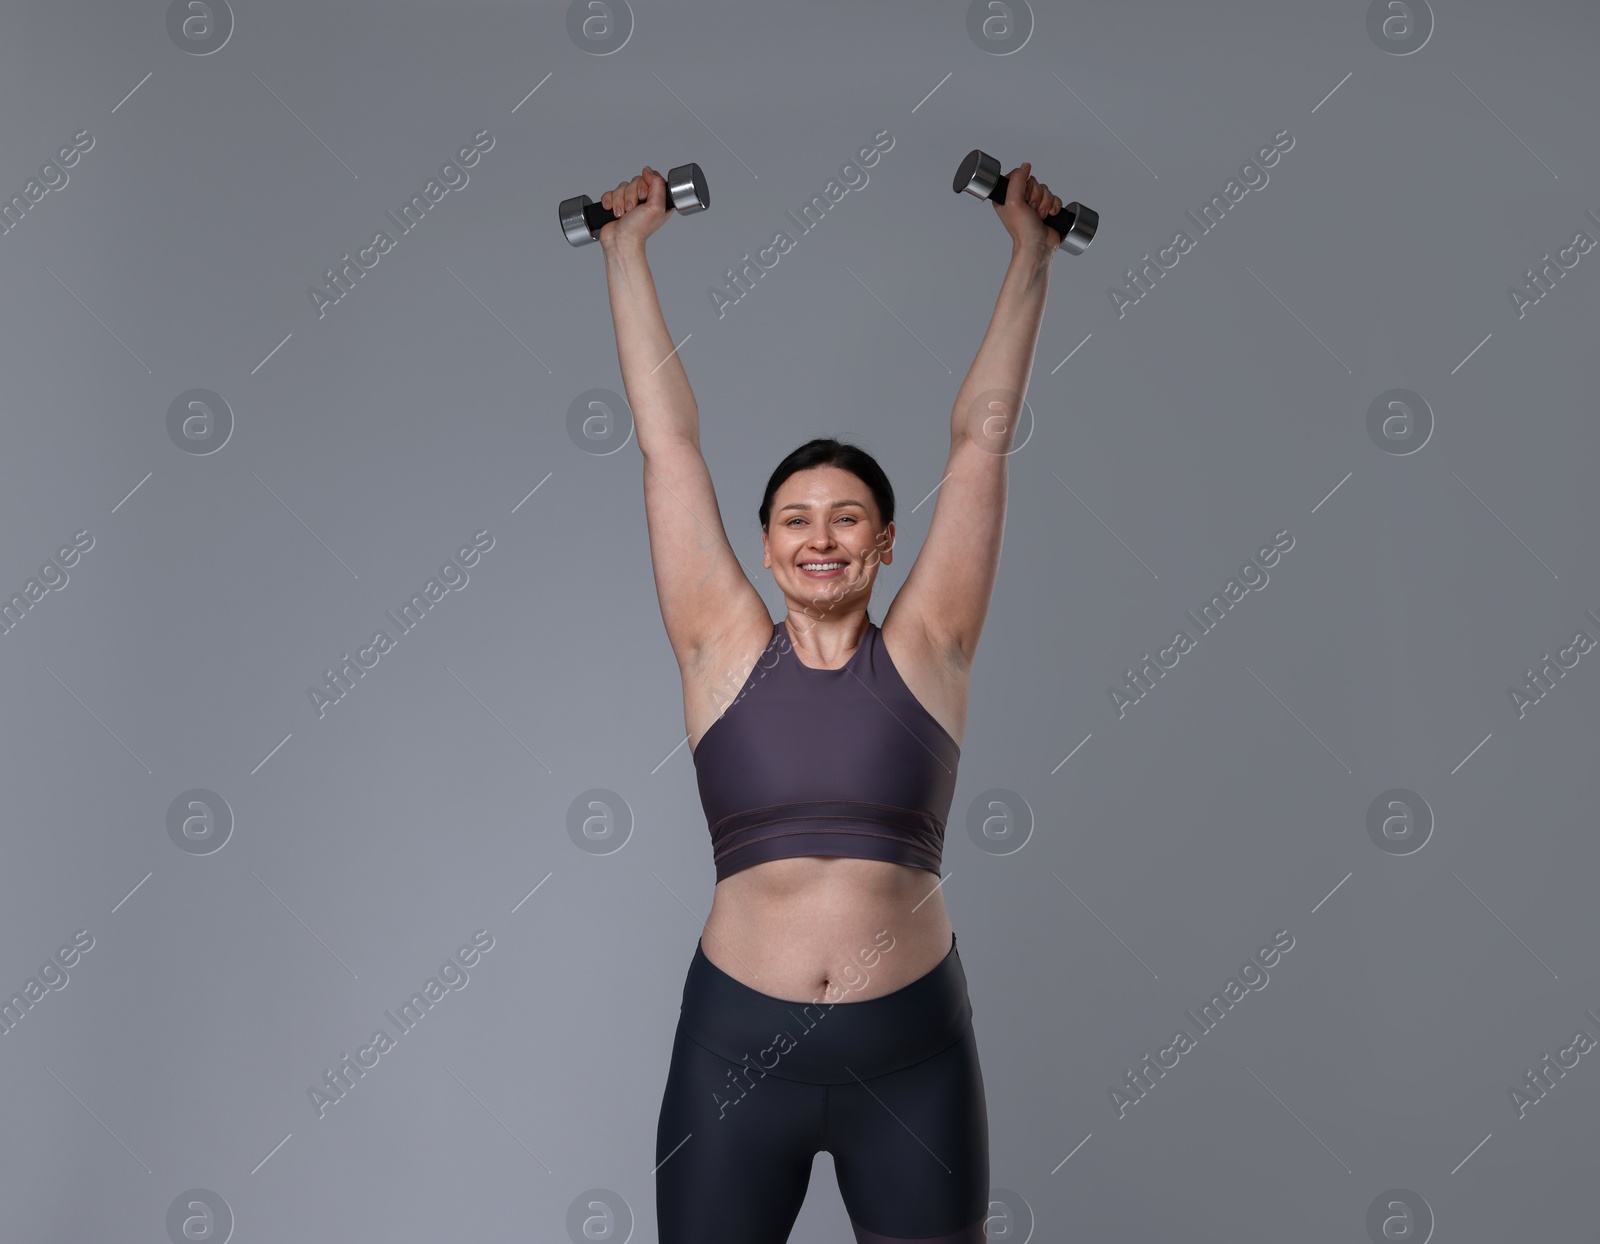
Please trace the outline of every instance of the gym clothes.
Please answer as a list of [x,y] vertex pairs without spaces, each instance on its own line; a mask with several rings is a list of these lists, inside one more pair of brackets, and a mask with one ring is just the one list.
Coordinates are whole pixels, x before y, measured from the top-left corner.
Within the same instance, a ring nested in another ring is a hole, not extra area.
[[869,620],[864,638],[847,663],[835,671],[808,667],[796,657],[785,621],[774,623],[773,635],[738,696],[702,736],[693,753],[700,796],[710,830],[717,881],[761,862],[797,856],[839,856],[881,860],[940,872],[944,831],[954,791],[961,748],[907,688],[881,640],[881,629]]
[[857,1244],[984,1244],[990,1177],[986,1103],[965,976],[953,939],[944,960],[916,980],[886,995],[858,1001],[787,1001],[751,989],[711,963],[698,942],[687,975],[656,1138],[656,1199],[659,1244],[782,1244],[787,1238],[806,1194],[815,1153],[829,1151]]

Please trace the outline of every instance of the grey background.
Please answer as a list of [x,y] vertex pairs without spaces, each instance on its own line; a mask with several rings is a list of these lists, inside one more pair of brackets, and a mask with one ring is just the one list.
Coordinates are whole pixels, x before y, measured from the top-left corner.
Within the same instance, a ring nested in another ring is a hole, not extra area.
[[[229,1208],[189,1237],[249,1240],[568,1240],[572,1209],[607,1197],[616,1215],[589,1238],[654,1240],[653,1136],[681,989],[714,882],[672,661],[650,579],[637,440],[604,454],[568,435],[568,407],[591,388],[622,392],[599,248],[571,249],[556,229],[557,201],[694,159],[711,182],[711,211],[666,223],[651,264],[703,416],[703,441],[733,545],[777,615],[754,513],[771,466],[811,435],[845,435],[879,455],[900,496],[900,553],[872,603],[880,620],[928,530],[953,398],[987,326],[1010,247],[992,208],[948,189],[960,156],[979,146],[1103,215],[1086,255],[1057,254],[1028,402],[1035,430],[1013,459],[1005,554],[975,673],[943,886],[970,981],[988,1096],[997,1238],[1363,1240],[1370,1206],[1426,1201],[1441,1240],[1570,1239],[1593,1229],[1600,1051],[1590,1052],[1519,1119],[1507,1091],[1583,1027],[1598,1037],[1595,653],[1521,716],[1508,693],[1597,613],[1594,389],[1600,253],[1591,252],[1520,317],[1507,290],[1581,230],[1598,241],[1596,10],[1576,3],[1438,5],[1419,51],[1368,33],[1366,4],[1038,5],[1009,10],[1028,42],[970,34],[965,4],[638,5],[620,50],[570,35],[565,5],[236,2],[228,43],[204,56],[168,33],[164,4],[13,5],[0,19],[0,194],[15,195],[83,128],[95,145],[0,241],[6,415],[0,465],[0,595],[10,599],[81,529],[94,546],[0,638],[5,810],[0,876],[0,999],[14,996],[79,929],[94,945],[0,1040],[0,1201],[12,1240],[171,1239],[168,1215],[204,1195]],[[481,928],[494,948],[321,1119],[307,1092]],[[1280,929],[1294,949],[1123,1118],[1107,1094]],[[481,530],[494,539],[469,576],[320,718],[306,693]],[[485,128],[494,147],[321,319],[306,290]],[[167,434],[168,407],[195,387],[225,398],[234,426],[214,453],[187,453]],[[234,822],[221,850],[191,854],[168,831],[169,808],[189,790],[213,791]],[[1186,620],[1281,530],[1295,546],[1209,635]],[[1431,810],[1432,837],[1401,856],[1367,834],[1368,807],[1395,788]],[[1368,436],[1368,407],[1395,387],[1423,397],[1434,426],[1414,453]],[[785,219],[886,128],[894,148],[803,237]],[[1209,234],[1186,221],[1283,129],[1295,145]],[[1196,646],[1121,718],[1107,691],[1183,626]],[[1195,246],[1120,319],[1107,289],[1182,228]],[[708,292],[783,227],[796,245],[720,318]],[[826,1155],[792,1239],[850,1238]],[[967,832],[972,805],[991,790],[1033,829],[1020,849]],[[575,800],[601,789],[618,824],[599,844],[568,831]]]

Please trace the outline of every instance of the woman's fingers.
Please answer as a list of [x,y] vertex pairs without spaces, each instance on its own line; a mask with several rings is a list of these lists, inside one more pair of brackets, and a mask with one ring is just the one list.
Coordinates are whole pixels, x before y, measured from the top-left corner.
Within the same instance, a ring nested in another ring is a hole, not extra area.
[[1031,177],[1029,183],[1030,190],[1029,201],[1039,212],[1041,219],[1046,219],[1058,213],[1062,207],[1062,200],[1050,192],[1048,186],[1043,183],[1035,183]]
[[601,206],[611,211],[615,217],[621,217],[634,207],[647,201],[650,196],[651,179],[657,175],[646,165],[639,176],[619,183],[615,189],[604,192],[600,200]]

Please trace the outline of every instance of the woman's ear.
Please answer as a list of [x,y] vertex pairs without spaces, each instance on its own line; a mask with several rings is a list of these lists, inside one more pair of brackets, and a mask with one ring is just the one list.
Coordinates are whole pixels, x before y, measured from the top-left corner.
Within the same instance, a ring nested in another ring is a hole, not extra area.
[[895,533],[894,521],[892,521],[879,533],[875,541],[877,554],[881,562],[886,565],[892,562]]

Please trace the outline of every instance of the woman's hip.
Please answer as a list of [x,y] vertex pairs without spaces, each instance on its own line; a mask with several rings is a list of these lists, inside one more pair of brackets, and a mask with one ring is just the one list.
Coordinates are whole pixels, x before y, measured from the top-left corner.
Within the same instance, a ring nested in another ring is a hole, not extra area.
[[947,1049],[971,1031],[972,1012],[965,975],[952,932],[950,948],[936,965],[905,985],[876,997],[847,1001],[830,1000],[822,995],[806,1002],[767,995],[739,981],[710,961],[698,941],[685,979],[679,1024],[682,1033],[699,1045],[758,1074],[813,1084],[851,1083],[901,1070]]

